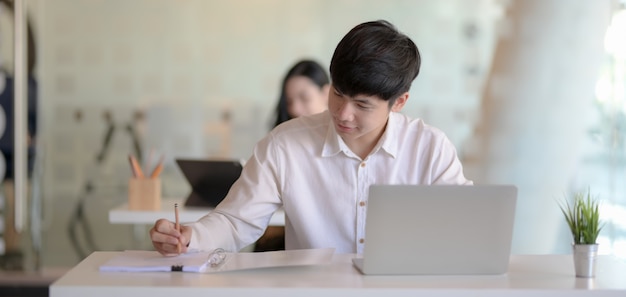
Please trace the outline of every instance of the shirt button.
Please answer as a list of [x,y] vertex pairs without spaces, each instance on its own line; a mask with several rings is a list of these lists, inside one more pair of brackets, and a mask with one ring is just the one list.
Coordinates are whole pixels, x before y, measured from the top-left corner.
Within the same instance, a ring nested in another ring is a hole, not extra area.
[[358,204],[362,207],[363,207],[367,204],[363,201],[362,201]]
[[359,238],[359,243],[363,244],[364,243],[364,239],[362,237],[360,240]]
[[366,163],[364,162],[363,161],[360,165],[362,168],[366,166]]

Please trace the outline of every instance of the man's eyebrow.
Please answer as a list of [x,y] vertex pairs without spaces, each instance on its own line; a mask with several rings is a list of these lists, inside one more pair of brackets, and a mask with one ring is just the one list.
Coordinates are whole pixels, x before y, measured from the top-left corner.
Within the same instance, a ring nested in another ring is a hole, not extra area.
[[372,103],[370,99],[366,98],[357,98],[359,97],[353,99],[353,101],[354,101],[361,104],[372,105]]

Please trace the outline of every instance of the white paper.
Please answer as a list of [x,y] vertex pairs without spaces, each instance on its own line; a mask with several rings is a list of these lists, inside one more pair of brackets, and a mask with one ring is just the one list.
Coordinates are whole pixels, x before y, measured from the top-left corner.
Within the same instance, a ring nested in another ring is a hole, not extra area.
[[249,269],[273,267],[299,266],[314,265],[322,265],[330,262],[334,253],[334,248],[329,248],[325,249],[312,249],[290,250],[251,253],[235,253],[228,255],[224,264],[211,270],[214,272],[223,271],[229,271]]
[[99,267],[99,271],[120,272],[147,272],[174,271],[172,266],[182,266],[182,271],[187,272],[202,272],[206,270],[207,260],[210,253],[193,253],[183,254],[172,257],[167,257],[162,255],[155,251],[148,251],[130,250],[122,252]]
[[207,252],[189,253],[173,257],[166,257],[161,255],[155,251],[125,251],[114,257],[99,267],[99,270],[105,272],[166,272],[175,271],[172,266],[182,266],[182,272],[200,272],[209,273],[257,268],[310,265],[320,265],[329,263],[335,250],[331,248],[329,249],[312,249],[277,251],[253,253],[226,253],[224,260],[220,265],[208,265],[208,259],[211,253]]

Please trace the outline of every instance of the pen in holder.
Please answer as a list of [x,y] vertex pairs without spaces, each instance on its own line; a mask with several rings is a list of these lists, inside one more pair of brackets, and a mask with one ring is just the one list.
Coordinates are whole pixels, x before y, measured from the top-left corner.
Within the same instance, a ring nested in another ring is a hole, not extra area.
[[141,178],[133,177],[129,179],[128,192],[128,204],[130,210],[159,210],[161,207],[161,180],[158,178]]

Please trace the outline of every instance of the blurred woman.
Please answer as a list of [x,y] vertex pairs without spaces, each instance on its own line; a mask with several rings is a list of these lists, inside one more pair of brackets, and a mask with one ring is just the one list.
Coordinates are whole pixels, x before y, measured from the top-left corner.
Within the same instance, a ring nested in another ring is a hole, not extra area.
[[[276,116],[273,127],[277,126],[283,122],[301,116],[310,115],[322,112],[327,109],[329,86],[329,78],[326,72],[322,66],[316,62],[311,60],[302,60],[294,65],[287,73],[283,80],[280,98],[276,108]],[[267,251],[284,250],[284,227],[278,226],[269,226],[262,237],[256,242],[254,251],[258,252]]]
[[316,114],[326,110],[328,101],[328,93],[330,88],[328,75],[322,66],[316,62],[311,60],[302,60],[294,65],[287,73],[283,80],[280,98],[276,110],[276,118],[274,122],[274,127],[285,121],[299,116]]

